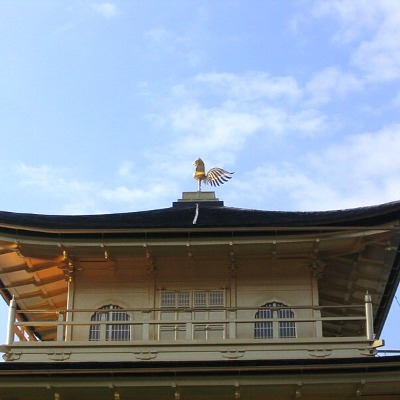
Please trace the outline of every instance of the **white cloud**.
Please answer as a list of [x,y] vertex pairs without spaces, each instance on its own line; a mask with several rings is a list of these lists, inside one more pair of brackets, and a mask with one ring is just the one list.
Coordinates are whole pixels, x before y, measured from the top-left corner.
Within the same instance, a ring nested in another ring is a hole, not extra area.
[[309,104],[318,105],[328,103],[334,98],[338,96],[342,98],[347,94],[352,92],[361,90],[363,87],[363,83],[359,78],[352,74],[341,71],[338,67],[330,67],[316,73],[306,85],[305,89],[310,98],[307,103]]
[[395,107],[400,109],[400,91],[399,91],[393,100],[392,105]]
[[389,81],[400,78],[400,43],[398,39],[400,35],[400,9],[398,1],[388,0],[373,1],[353,0],[335,0],[331,1],[317,2],[313,12],[316,17],[327,16],[332,16],[339,21],[340,26],[334,37],[337,42],[355,45],[356,47],[350,58],[351,65],[363,73],[365,78],[371,81]]
[[337,19],[340,25],[339,29],[335,34],[334,38],[337,42],[348,43],[357,39],[366,32],[370,32],[376,29],[380,22],[385,8],[385,2],[390,6],[391,1],[387,2],[385,0],[375,1],[353,0],[326,0],[324,1],[316,1],[312,13],[315,17],[332,16]]
[[[19,184],[23,191],[28,191],[33,196],[45,199],[43,212],[59,214],[95,214],[111,212],[105,206],[108,202],[113,213],[120,208],[124,211],[157,208],[168,199],[164,206],[169,206],[171,201],[171,193],[178,193],[178,181],[173,166],[177,164],[175,159],[170,159],[167,167],[166,162],[158,163],[158,157],[154,157],[153,164],[148,167],[142,165],[139,172],[135,173],[131,162],[123,162],[117,171],[117,178],[124,183],[117,186],[112,180],[107,182],[108,187],[104,188],[101,182],[89,182],[81,181],[73,176],[71,171],[64,169],[58,169],[47,165],[37,166],[31,166],[21,163],[17,166],[17,172],[21,178]],[[185,172],[190,176],[190,164],[188,160]],[[159,174],[150,173],[152,168],[159,169]]]
[[107,19],[115,18],[118,14],[118,10],[116,5],[112,3],[108,2],[104,3],[94,4],[92,6],[93,10],[102,16]]
[[[218,158],[226,162],[232,162],[237,154],[254,138],[262,147],[271,137],[300,137],[324,134],[328,123],[326,116],[317,109],[301,103],[302,89],[293,77],[274,77],[264,73],[253,72],[246,74],[220,73],[198,74],[191,79],[172,87],[170,97],[163,97],[164,112],[150,117],[157,126],[164,124],[171,132],[170,147],[176,153],[197,154],[206,152],[211,158],[218,153]],[[157,107],[159,110],[161,102],[157,102]]]
[[184,139],[185,143],[191,143],[197,147],[206,146],[210,149],[240,150],[248,138],[256,132],[267,131],[269,136],[274,135],[288,135],[292,134],[298,136],[313,134],[317,133],[324,129],[326,117],[314,109],[306,109],[298,111],[292,111],[277,107],[265,107],[261,105],[246,112],[241,112],[238,108],[229,109],[224,106],[213,108],[202,108],[198,105],[183,107],[172,114],[172,127],[177,130],[186,131],[189,135]]
[[289,204],[292,209],[303,210],[327,210],[365,206],[397,200],[400,196],[400,166],[398,153],[400,148],[400,124],[393,124],[378,131],[349,136],[342,143],[333,145],[318,152],[311,152],[304,156],[300,156],[290,162],[281,162],[277,164],[265,164],[248,173],[240,180],[236,179],[231,185],[235,187],[237,193],[247,193],[248,199],[254,199],[261,204],[268,203],[282,203],[281,209],[287,209]]
[[400,12],[396,15],[389,17],[377,34],[372,40],[362,42],[352,58],[352,64],[365,72],[367,79],[374,81],[388,81],[395,80],[400,78]]
[[400,146],[400,124],[394,124],[383,128],[379,131],[349,136],[344,144],[332,146],[326,153],[324,162],[328,161],[328,165],[335,165],[335,170],[339,170],[343,176],[365,179],[372,179],[392,176],[400,174],[399,152]]
[[46,192],[56,193],[58,195],[63,196],[70,193],[78,191],[79,192],[85,190],[90,190],[92,185],[88,183],[79,182],[78,180],[68,178],[69,172],[64,169],[57,169],[46,165],[42,165],[37,167],[33,166],[29,166],[23,163],[17,165],[17,171],[23,178],[22,183],[27,186],[35,186]]
[[315,109],[305,109],[300,111],[289,116],[288,124],[286,130],[293,132],[297,132],[301,136],[312,136],[320,133],[326,130],[326,123],[327,117]]
[[316,110],[308,109],[290,113],[280,108],[260,107],[247,112],[243,112],[236,108],[231,109],[223,105],[213,108],[206,108],[196,104],[177,108],[170,116],[172,130],[184,133],[174,141],[174,148],[180,152],[196,154],[204,150],[212,154],[224,154],[224,159],[232,159],[232,154],[241,150],[253,135],[258,134],[257,139],[261,145],[269,137],[276,135],[294,135],[298,136],[318,134],[325,129],[325,117]]
[[[152,199],[157,199],[158,202],[159,197],[164,195],[169,192],[169,185],[165,184],[151,184],[149,185],[140,185],[140,188],[128,188],[125,186],[120,186],[113,189],[105,189],[100,192],[102,198],[114,202],[129,203],[133,205],[139,202],[151,202]],[[147,186],[144,189],[143,186]]]
[[252,171],[248,171],[241,177],[237,176],[230,183],[230,193],[226,196],[226,200],[235,205],[242,204],[243,208],[248,208],[250,203],[256,209],[265,208],[265,204],[269,204],[268,210],[286,211],[290,210],[299,211],[307,211],[324,210],[340,208],[344,203],[337,191],[335,187],[331,185],[329,179],[320,179],[318,172],[308,170],[306,164],[302,165],[300,159],[296,159],[291,162],[286,161],[271,163],[270,162],[260,165]]
[[175,41],[177,40],[177,35],[163,28],[155,28],[146,32],[146,36],[147,36],[152,40],[156,42],[161,43]]
[[203,57],[201,52],[196,45],[196,38],[188,34],[186,35],[179,35],[172,31],[162,28],[155,28],[146,32],[146,36],[157,46],[157,57],[166,54],[174,57],[176,63],[182,61],[191,66],[196,66],[200,64]]
[[128,161],[123,161],[120,166],[119,166],[117,171],[117,175],[122,178],[126,178],[131,179],[134,175],[134,165],[132,162]]
[[[35,166],[31,166],[21,163],[16,166],[16,171],[21,178],[20,185],[24,191],[29,191],[32,195],[39,196],[46,199],[44,205],[46,213],[78,214],[95,213],[102,212],[95,206],[95,200],[96,186],[90,182],[83,182],[71,176],[71,172],[66,169],[58,169],[47,165]],[[61,201],[63,205],[61,209],[58,208]]]
[[313,170],[318,171],[319,181],[329,182],[330,186],[335,189],[337,196],[330,199],[329,203],[331,207],[335,204],[350,207],[392,201],[400,197],[400,166],[398,153],[400,148],[400,124],[393,124],[378,131],[349,136],[343,143],[332,146],[320,154],[313,157],[314,161],[310,160],[310,166]]
[[272,77],[268,74],[261,72],[249,72],[245,74],[221,73],[205,73],[197,75],[194,79],[197,82],[207,84],[214,91],[219,91],[225,96],[243,101],[247,101],[259,99],[269,100],[274,99],[285,98],[291,101],[297,101],[301,96],[301,91],[295,79],[289,76],[284,76]]
[[174,130],[188,132],[181,138],[179,146],[183,151],[197,151],[202,148],[207,148],[208,151],[224,150],[235,151],[242,147],[247,137],[259,129],[263,123],[259,116],[233,110],[225,109],[224,107],[208,109],[195,105],[181,107],[171,114],[171,123]]

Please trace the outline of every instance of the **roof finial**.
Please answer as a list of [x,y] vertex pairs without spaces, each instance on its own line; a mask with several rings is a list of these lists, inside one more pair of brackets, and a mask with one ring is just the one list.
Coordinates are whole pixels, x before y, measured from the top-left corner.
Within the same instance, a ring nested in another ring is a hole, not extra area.
[[198,182],[198,191],[201,191],[201,183],[203,180],[205,184],[209,184],[212,186],[218,186],[228,181],[231,177],[234,172],[229,172],[221,168],[216,167],[212,168],[206,173],[205,170],[205,165],[202,159],[198,158],[193,164],[196,168],[195,172],[193,176]]

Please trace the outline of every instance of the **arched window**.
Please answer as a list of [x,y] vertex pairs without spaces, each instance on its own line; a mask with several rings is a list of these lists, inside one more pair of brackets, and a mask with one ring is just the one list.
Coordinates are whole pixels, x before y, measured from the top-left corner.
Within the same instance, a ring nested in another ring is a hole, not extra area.
[[[267,322],[256,322],[255,325],[254,337],[257,339],[262,339],[273,338],[273,323],[269,321],[265,321]],[[271,309],[267,308],[262,308],[256,312],[255,318],[258,319],[272,319],[273,317],[273,313]]]
[[[286,306],[282,303],[274,302],[266,304],[256,312],[255,317],[257,319],[267,320],[262,322],[255,322],[254,337],[257,339],[286,338],[296,338],[296,326],[294,321],[286,321],[287,319],[294,318],[294,313]],[[280,321],[268,321],[269,319],[277,319]]]
[[[89,339],[91,341],[97,341],[101,340],[112,341],[128,341],[131,339],[130,330],[130,324],[95,324],[90,326]],[[129,315],[120,307],[115,305],[107,305],[102,307],[91,316],[91,321],[102,322],[116,322],[129,321],[130,319]]]

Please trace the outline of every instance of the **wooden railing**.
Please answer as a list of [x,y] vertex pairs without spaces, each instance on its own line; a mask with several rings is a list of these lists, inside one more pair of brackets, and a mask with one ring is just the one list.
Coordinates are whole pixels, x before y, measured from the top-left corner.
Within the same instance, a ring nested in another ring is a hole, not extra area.
[[[15,300],[10,301],[8,324],[7,345],[15,344],[15,336],[21,341],[29,341],[38,340],[33,333],[38,332],[45,328],[54,332],[54,340],[61,342],[79,340],[79,329],[85,328],[85,340],[93,340],[97,341],[142,340],[150,341],[212,339],[220,340],[235,339],[267,339],[286,338],[291,339],[308,337],[313,338],[322,337],[322,328],[324,323],[339,324],[353,322],[362,330],[356,336],[362,336],[369,340],[374,340],[372,306],[371,297],[366,293],[365,303],[360,305],[267,307],[271,312],[288,308],[293,312],[294,318],[255,318],[257,311],[266,309],[262,307],[174,308],[132,308],[119,310],[128,315],[130,320],[92,320],[93,313],[111,313],[116,310],[92,309],[32,310],[17,310]],[[121,332],[130,332],[128,336],[111,335],[116,326]],[[336,309],[341,309],[345,316],[320,316],[324,314],[334,314]],[[91,331],[101,332],[93,338],[89,337]],[[29,321],[22,320],[22,315],[31,317]],[[259,333],[255,336],[255,329],[259,329]],[[283,330],[289,326],[295,329]],[[305,336],[302,332],[308,332]],[[130,334],[135,331],[135,335]]]

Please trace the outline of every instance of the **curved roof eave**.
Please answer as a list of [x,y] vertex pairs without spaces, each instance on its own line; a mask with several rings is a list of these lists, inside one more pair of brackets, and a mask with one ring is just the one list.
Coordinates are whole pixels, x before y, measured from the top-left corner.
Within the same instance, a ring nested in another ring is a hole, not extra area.
[[202,228],[242,228],[283,227],[294,228],[332,226],[373,226],[387,223],[400,219],[400,201],[379,205],[342,210],[305,212],[287,211],[271,211],[200,205],[195,225],[194,220],[196,212],[196,203],[189,203],[183,207],[177,208],[173,207],[160,209],[124,213],[89,215],[52,215],[8,212],[0,211],[0,230],[27,230],[35,232],[83,231],[102,231],[143,230],[181,228],[185,229]]

